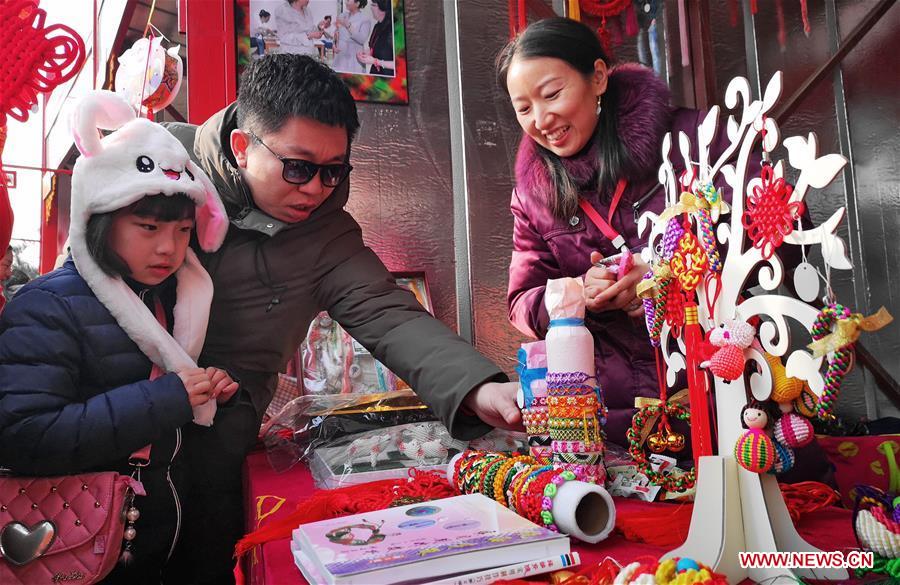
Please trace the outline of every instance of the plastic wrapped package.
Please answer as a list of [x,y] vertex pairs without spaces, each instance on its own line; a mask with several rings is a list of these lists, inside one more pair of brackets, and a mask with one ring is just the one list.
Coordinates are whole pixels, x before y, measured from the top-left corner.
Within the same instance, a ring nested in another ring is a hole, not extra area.
[[364,393],[305,395],[290,401],[262,427],[260,434],[266,446],[269,460],[276,471],[285,471],[300,461],[308,459],[313,449],[348,435],[405,424],[432,421],[437,418],[410,389],[392,392],[375,394]]
[[339,394],[381,393],[410,388],[399,378],[378,361],[361,345],[357,342],[335,321],[326,312],[322,312],[311,322],[307,337],[300,347],[303,358],[303,386],[306,394]]
[[[453,439],[441,422],[428,422],[407,424],[373,430],[342,437],[334,441],[330,441],[314,449],[309,459],[309,464],[316,486],[321,489],[329,489],[381,480],[408,476],[410,468],[443,472],[448,462],[457,454],[469,448],[470,444],[464,441]],[[496,429],[486,436],[471,442],[494,450],[513,451],[526,448],[526,436],[521,433],[512,433]]]

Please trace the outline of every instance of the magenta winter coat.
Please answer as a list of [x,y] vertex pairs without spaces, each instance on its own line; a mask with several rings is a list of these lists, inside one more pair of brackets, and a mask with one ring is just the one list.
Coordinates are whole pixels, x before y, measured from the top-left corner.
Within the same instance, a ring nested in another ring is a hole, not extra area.
[[[508,304],[510,321],[523,333],[540,338],[546,336],[548,317],[543,300],[546,280],[555,278],[583,276],[590,267],[590,251],[596,250],[607,256],[618,251],[580,209],[572,218],[560,219],[552,214],[545,194],[549,187],[549,180],[535,143],[525,134],[520,145],[516,163],[516,184],[510,205],[514,216],[513,252],[509,270]],[[658,184],[657,170],[661,161],[661,146],[664,133],[682,131],[694,136],[704,114],[695,110],[671,108],[668,88],[650,69],[631,64],[617,67],[609,78],[619,86],[618,132],[639,172],[630,177],[612,223],[632,250],[646,247],[646,241],[638,236],[633,204]],[[643,319],[631,319],[621,310],[586,314],[586,325],[594,336],[597,373],[609,410],[607,440],[625,445],[625,431],[631,423],[635,396],[659,396],[654,354]],[[580,184],[591,184],[597,158],[589,152],[563,161],[571,174]],[[598,194],[591,186],[581,194],[604,218],[608,216],[610,193]],[[665,191],[661,187],[639,209],[661,213],[664,206]]]

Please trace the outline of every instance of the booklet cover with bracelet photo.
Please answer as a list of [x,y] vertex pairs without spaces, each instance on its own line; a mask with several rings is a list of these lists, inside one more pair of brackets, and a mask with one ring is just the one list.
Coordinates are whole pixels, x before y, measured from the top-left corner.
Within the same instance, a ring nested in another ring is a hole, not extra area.
[[378,585],[383,584],[427,582],[452,575],[570,553],[569,537],[536,525],[481,494],[470,494],[300,525],[294,532],[291,546],[297,565],[310,583]]

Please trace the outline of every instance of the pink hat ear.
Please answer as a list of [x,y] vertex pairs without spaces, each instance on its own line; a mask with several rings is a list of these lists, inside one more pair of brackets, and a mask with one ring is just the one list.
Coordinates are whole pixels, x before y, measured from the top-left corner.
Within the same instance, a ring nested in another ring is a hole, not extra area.
[[103,150],[99,130],[115,130],[137,117],[130,105],[119,95],[109,91],[99,90],[88,93],[77,105],[72,116],[72,130],[75,143],[79,151],[86,157],[96,156]]
[[198,207],[196,211],[196,221],[198,242],[203,250],[207,252],[212,252],[218,249],[223,242],[228,229],[228,218],[223,204],[215,188],[204,172],[196,164],[191,161],[188,166],[202,185],[205,196],[205,201],[203,205]]

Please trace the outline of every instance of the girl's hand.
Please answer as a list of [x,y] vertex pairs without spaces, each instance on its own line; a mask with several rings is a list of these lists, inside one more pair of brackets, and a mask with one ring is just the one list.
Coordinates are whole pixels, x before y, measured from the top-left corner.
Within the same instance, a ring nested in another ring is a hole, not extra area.
[[212,398],[216,398],[217,404],[224,404],[235,394],[239,387],[238,383],[234,381],[226,371],[215,367],[209,367],[205,370],[210,381],[212,388],[210,393]]
[[364,51],[359,51],[357,54],[357,58],[360,63],[364,64],[369,65],[373,63],[374,59],[370,54]]
[[193,368],[185,368],[177,373],[183,384],[188,395],[190,406],[195,407],[204,404],[211,398],[211,394],[212,387],[207,372],[202,368],[195,367]]

